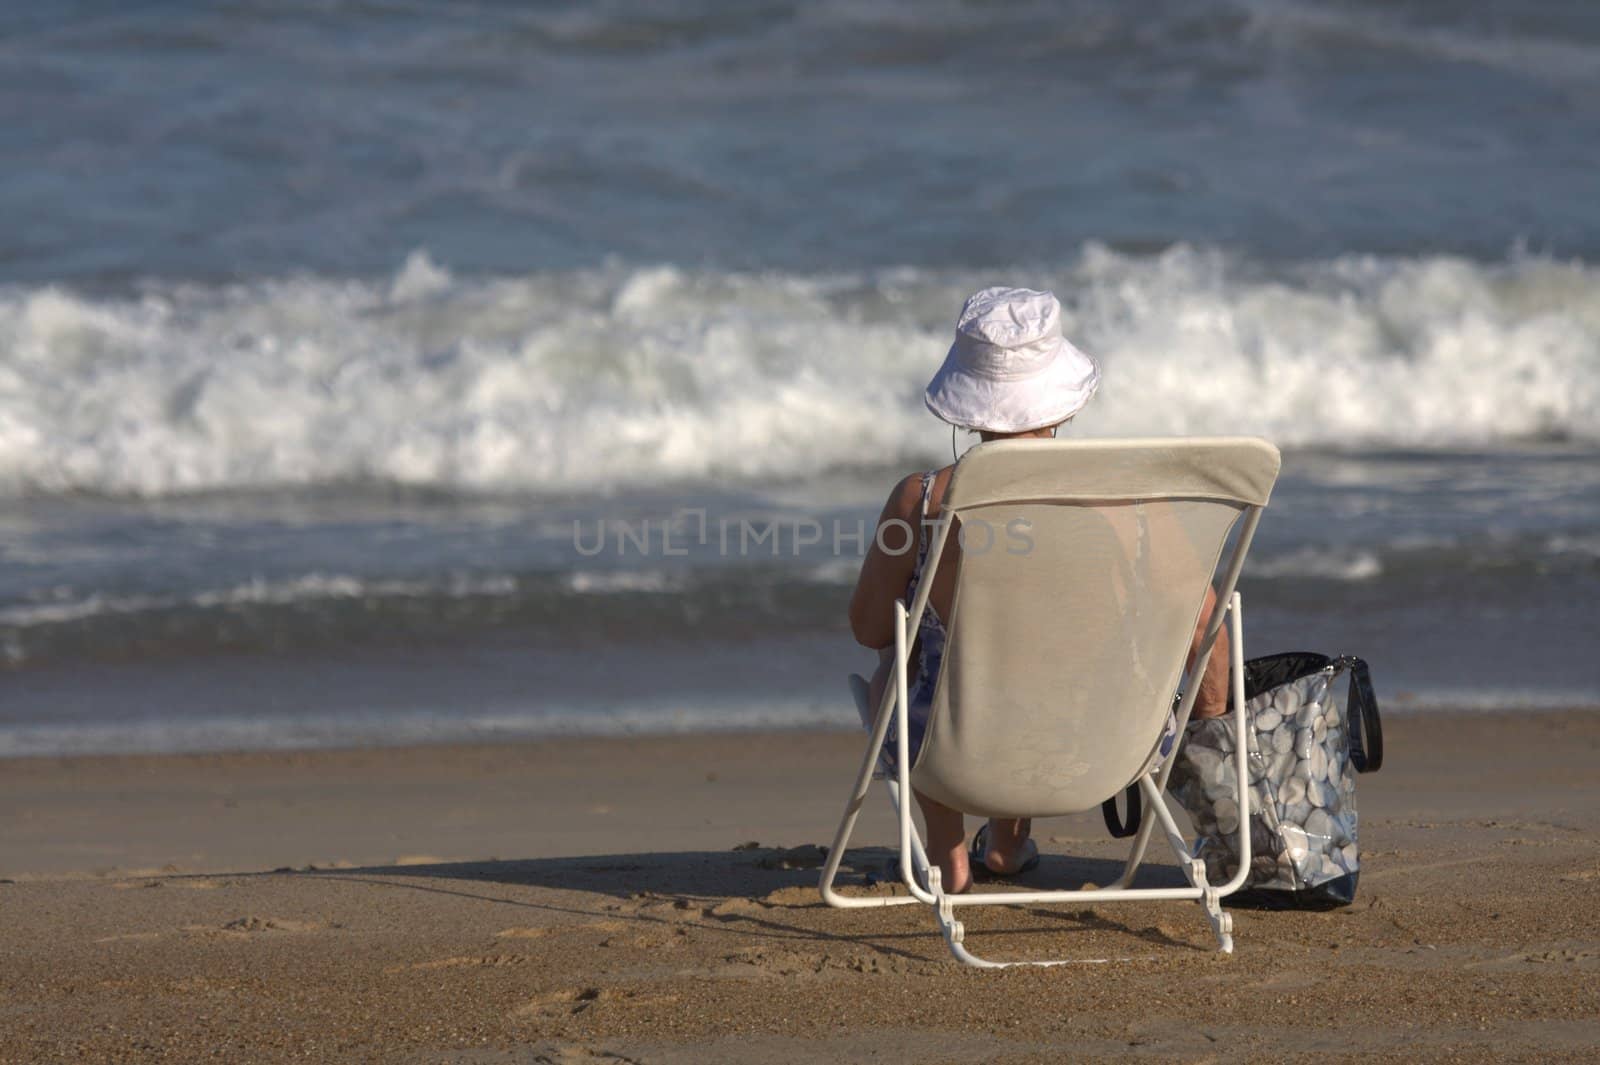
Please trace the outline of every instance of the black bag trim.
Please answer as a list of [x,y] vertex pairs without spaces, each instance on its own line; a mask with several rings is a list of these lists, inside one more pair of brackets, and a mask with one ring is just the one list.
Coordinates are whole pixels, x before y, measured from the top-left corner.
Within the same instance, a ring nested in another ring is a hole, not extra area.
[[[1331,657],[1317,653],[1296,651],[1279,653],[1252,659],[1244,663],[1244,686],[1247,701],[1268,690],[1319,672],[1331,666],[1349,669],[1350,679],[1347,707],[1350,720],[1350,745],[1352,765],[1358,773],[1376,772],[1383,765],[1383,740],[1381,718],[1367,663],[1362,659],[1352,656]],[[1229,710],[1233,706],[1230,693]]]
[[1117,810],[1117,796],[1113,797],[1102,802],[1102,811],[1107,830],[1113,838],[1126,838],[1135,834],[1141,826],[1142,818],[1142,804],[1137,781],[1125,790],[1127,816],[1125,820],[1119,817]]
[[1312,652],[1282,652],[1277,654],[1251,659],[1244,663],[1245,678],[1245,695],[1247,702],[1265,691],[1322,671],[1336,661],[1328,656]]
[[1228,907],[1264,910],[1326,910],[1351,905],[1356,894],[1359,872],[1352,872],[1309,888],[1290,890],[1267,888],[1245,888],[1227,897]]
[[1374,772],[1382,767],[1384,750],[1381,720],[1377,701],[1372,685],[1368,665],[1363,659],[1343,655],[1336,663],[1348,667],[1350,672],[1350,685],[1347,703],[1349,709],[1351,762],[1358,773]]

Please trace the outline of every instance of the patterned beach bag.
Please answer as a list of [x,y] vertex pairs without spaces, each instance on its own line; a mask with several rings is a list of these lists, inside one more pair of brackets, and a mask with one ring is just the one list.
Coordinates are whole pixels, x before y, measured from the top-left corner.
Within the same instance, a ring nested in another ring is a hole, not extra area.
[[1359,873],[1355,776],[1381,768],[1382,754],[1381,722],[1366,663],[1358,658],[1295,652],[1254,659],[1245,664],[1245,688],[1250,725],[1246,738],[1250,783],[1247,808],[1240,800],[1233,758],[1237,741],[1232,715],[1189,723],[1168,786],[1188,812],[1197,832],[1195,856],[1204,859],[1210,883],[1224,883],[1238,870],[1237,833],[1241,809],[1250,817],[1252,862],[1246,885],[1233,899],[1276,908],[1328,908],[1353,902]]

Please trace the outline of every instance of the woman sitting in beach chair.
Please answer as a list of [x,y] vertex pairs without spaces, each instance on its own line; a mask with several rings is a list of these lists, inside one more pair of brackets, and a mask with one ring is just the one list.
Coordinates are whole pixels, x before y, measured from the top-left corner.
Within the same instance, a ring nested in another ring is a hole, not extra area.
[[[968,298],[958,318],[955,341],[926,391],[927,408],[950,425],[979,433],[983,440],[1053,438],[1057,429],[1086,405],[1100,383],[1097,364],[1062,336],[1059,303],[1052,293],[1010,288],[988,288]],[[879,707],[892,663],[894,604],[897,599],[913,600],[927,560],[931,537],[954,464],[933,471],[910,474],[896,485],[885,505],[851,600],[849,615],[854,638],[881,655],[868,706]],[[926,828],[929,858],[938,865],[947,894],[963,893],[971,886],[973,862],[997,876],[1017,875],[1038,862],[1028,819],[992,819],[979,830],[968,852],[962,812],[917,793]],[[945,638],[944,618],[950,617],[962,536],[947,539],[911,657],[915,672],[909,699],[911,755],[914,761],[932,704]],[[1202,677],[1193,712],[1194,717],[1217,717],[1226,711],[1229,654],[1224,629]],[[1214,593],[1207,596],[1190,653],[1191,665],[1216,602]],[[1168,734],[1161,745],[1164,758],[1175,736]]]

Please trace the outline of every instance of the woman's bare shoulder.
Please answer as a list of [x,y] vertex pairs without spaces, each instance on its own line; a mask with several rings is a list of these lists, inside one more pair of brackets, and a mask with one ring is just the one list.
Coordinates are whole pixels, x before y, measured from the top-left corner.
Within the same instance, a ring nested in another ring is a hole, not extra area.
[[923,478],[927,475],[922,472],[914,472],[907,475],[898,482],[891,491],[884,507],[884,519],[898,518],[902,520],[909,520],[920,512]]

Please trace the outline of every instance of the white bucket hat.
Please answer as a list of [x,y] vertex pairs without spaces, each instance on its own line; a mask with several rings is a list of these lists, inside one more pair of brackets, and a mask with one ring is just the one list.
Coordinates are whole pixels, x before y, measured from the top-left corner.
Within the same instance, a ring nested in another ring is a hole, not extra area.
[[1083,409],[1098,387],[1100,371],[1095,361],[1064,338],[1061,329],[1059,300],[1051,293],[1019,288],[991,287],[977,292],[966,301],[958,317],[955,339],[945,360],[927,387],[925,401],[929,410],[945,422],[967,429],[1007,433],[1022,432],[1059,424]]

